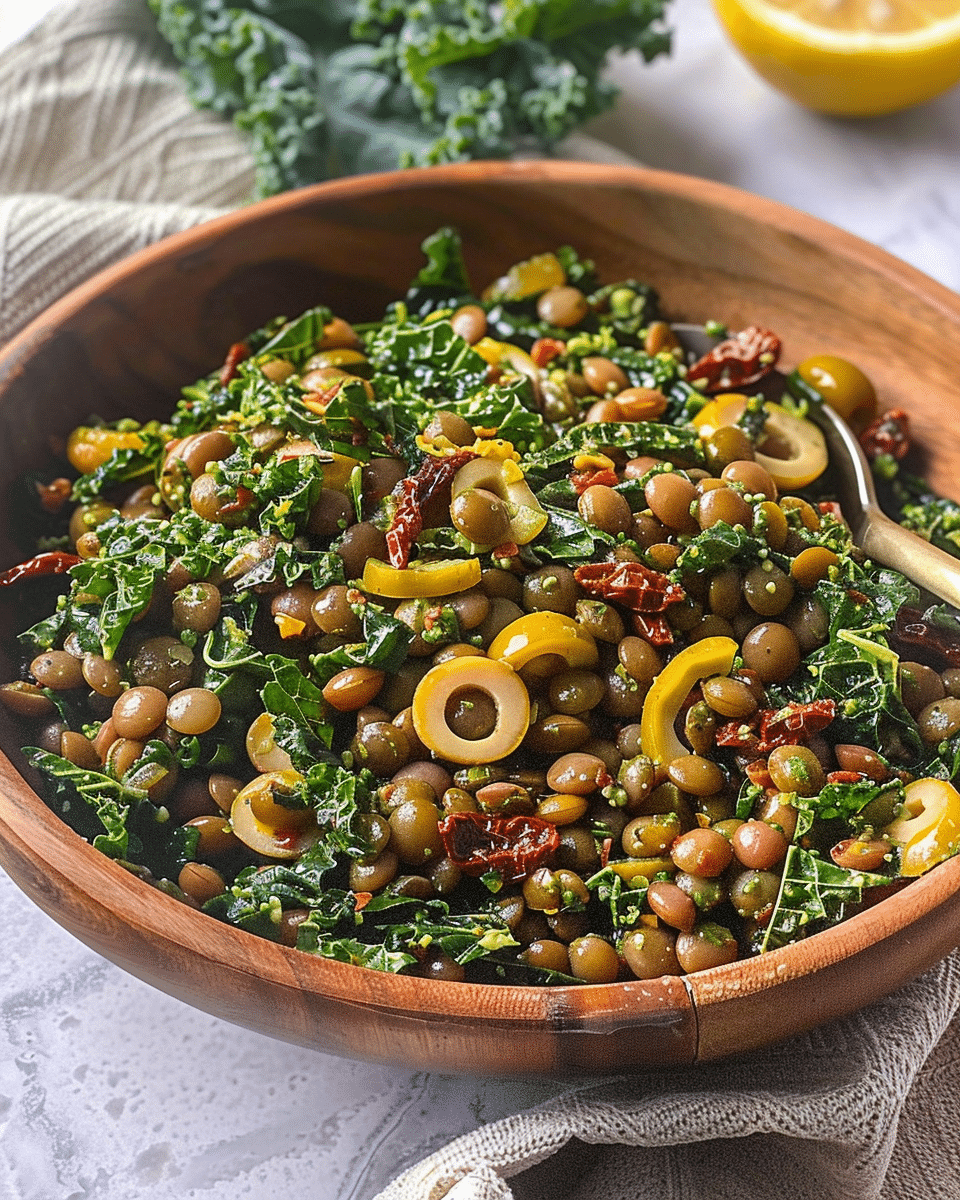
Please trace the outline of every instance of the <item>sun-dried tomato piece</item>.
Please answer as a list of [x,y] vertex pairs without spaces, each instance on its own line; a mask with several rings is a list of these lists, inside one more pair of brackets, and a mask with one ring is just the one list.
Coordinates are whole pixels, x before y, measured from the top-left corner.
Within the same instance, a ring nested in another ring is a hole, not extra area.
[[440,457],[428,456],[424,461],[414,477],[417,487],[417,499],[421,505],[425,505],[443,489],[451,484],[455,475],[463,465],[477,456],[473,450],[461,449],[454,453]]
[[892,456],[895,460],[900,460],[906,455],[910,448],[909,418],[903,409],[893,409],[882,414],[867,427],[860,436],[860,441],[867,458],[871,461],[884,454]]
[[621,604],[637,613],[648,614],[660,613],[670,605],[684,601],[686,594],[684,589],[666,576],[638,562],[627,561],[584,564],[574,570],[575,579],[589,595]]
[[910,657],[925,662],[929,661],[942,669],[945,665],[960,666],[960,621],[952,631],[948,625],[935,624],[925,619],[921,609],[903,605],[898,611],[889,637],[895,649],[911,648]]
[[393,517],[386,535],[390,565],[399,568],[408,566],[411,547],[423,528],[423,507],[445,487],[449,486],[460,467],[477,456],[472,450],[462,450],[441,457],[427,456],[415,475],[403,478],[394,490],[396,504]]
[[82,561],[79,556],[59,551],[50,551],[41,553],[0,573],[0,587],[10,586],[23,579],[54,574],[61,574]]
[[674,641],[673,632],[665,617],[658,614],[651,615],[639,613],[633,613],[632,618],[633,629],[636,634],[654,646],[671,645]]
[[619,481],[615,469],[610,467],[587,470],[575,470],[570,472],[569,479],[576,493],[581,496],[590,486],[599,485],[614,487]]
[[760,748],[764,754],[778,746],[797,744],[804,742],[827,727],[836,716],[836,704],[831,698],[805,703],[791,702],[779,709],[763,709],[760,715]]
[[219,374],[219,381],[222,386],[226,387],[236,374],[238,365],[249,356],[249,348],[245,342],[238,342],[231,345]]
[[723,391],[755,383],[774,368],[779,358],[781,347],[780,339],[772,332],[757,326],[749,326],[719,343],[687,369],[686,381],[709,393]]
[[555,358],[565,353],[566,349],[566,343],[556,338],[545,337],[536,339],[531,348],[530,355],[536,366],[541,368],[546,366]]
[[538,817],[522,815],[503,817],[471,812],[453,812],[439,821],[439,830],[447,856],[467,875],[477,876],[496,869],[505,882],[518,882],[535,870],[559,848],[560,840],[556,826]]
[[730,721],[718,727],[715,734],[715,741],[717,745],[734,750],[742,759],[757,759],[762,757],[762,753],[759,747],[760,742],[752,722]]
[[825,781],[829,784],[854,784],[869,777],[860,772],[845,770],[838,770],[827,773]]
[[[836,714],[836,704],[831,698],[807,703],[791,702],[779,709],[768,708],[759,710],[746,720],[728,722],[718,728],[714,738],[718,745],[733,749],[743,758],[756,759],[767,755],[778,746],[804,743],[828,726]],[[751,781],[759,782],[759,778],[751,774]]]
[[390,527],[386,534],[386,539],[390,564],[398,568],[404,568],[408,565],[410,548],[422,529],[422,513],[416,497],[417,489],[415,479],[408,477],[401,480],[394,492],[397,499]]

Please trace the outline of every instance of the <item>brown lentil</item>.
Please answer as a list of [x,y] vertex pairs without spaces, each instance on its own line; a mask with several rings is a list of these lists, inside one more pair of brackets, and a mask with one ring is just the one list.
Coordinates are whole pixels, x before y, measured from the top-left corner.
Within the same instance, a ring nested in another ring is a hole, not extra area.
[[700,525],[691,512],[697,500],[696,486],[686,477],[678,472],[662,472],[652,476],[645,485],[644,493],[647,504],[654,515],[669,529],[681,534],[698,532]]
[[609,534],[627,533],[631,529],[633,517],[629,504],[623,495],[608,486],[598,484],[587,487],[578,499],[578,511],[585,522]]
[[630,381],[622,368],[603,356],[588,356],[582,360],[582,374],[590,390],[597,396],[607,396],[621,392],[629,386]]
[[704,827],[690,830],[680,835],[670,847],[670,854],[678,870],[707,878],[712,878],[723,873],[732,860],[733,854],[731,843],[720,833],[710,828]]
[[541,320],[551,325],[566,328],[580,323],[589,312],[589,304],[581,289],[568,285],[560,285],[549,288],[538,297],[536,305],[537,313]]
[[678,963],[684,972],[688,973],[720,966],[736,961],[739,955],[738,943],[730,930],[712,923],[707,923],[687,932],[678,933],[676,944],[676,955]]
[[619,974],[619,958],[615,949],[610,943],[597,935],[587,934],[571,942],[569,947],[570,973],[587,983],[613,983]]
[[40,686],[56,691],[67,690],[82,686],[84,680],[81,663],[77,658],[64,650],[50,650],[34,658],[30,665],[30,672]]
[[179,692],[169,699],[166,706],[166,721],[170,728],[185,735],[198,735],[208,732],[218,723],[221,715],[221,701],[215,692],[205,688],[189,688]]
[[158,688],[149,686],[132,687],[120,695],[114,703],[112,715],[116,736],[124,738],[145,739],[159,727],[165,719],[168,700],[167,695]]
[[734,831],[731,841],[733,852],[737,859],[744,867],[761,870],[768,870],[782,862],[786,854],[788,846],[787,840],[783,833],[764,821],[750,820],[745,822]]
[[636,978],[644,980],[653,979],[666,975],[679,976],[682,972],[676,953],[676,932],[654,926],[642,926],[629,932],[623,940],[622,951],[627,967]]
[[763,683],[781,683],[788,679],[799,666],[801,656],[799,644],[795,635],[789,627],[769,620],[756,626],[743,638],[742,655],[745,664],[757,674]]
[[769,472],[754,460],[742,459],[728,463],[721,472],[721,478],[728,482],[742,485],[745,493],[762,497],[775,502],[778,495],[778,489]]
[[385,677],[384,672],[365,667],[350,667],[339,672],[331,678],[322,690],[324,698],[332,707],[341,712],[352,712],[361,709],[372,701],[382,687]]

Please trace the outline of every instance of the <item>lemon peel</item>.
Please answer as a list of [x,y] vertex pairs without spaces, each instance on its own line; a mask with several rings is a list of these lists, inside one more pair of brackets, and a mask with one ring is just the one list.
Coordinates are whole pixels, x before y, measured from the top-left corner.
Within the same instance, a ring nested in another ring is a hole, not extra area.
[[909,5],[902,0],[887,0],[881,5],[868,0],[850,0],[838,5],[822,0],[713,0],[714,8],[732,43],[768,83],[800,104],[817,111],[840,116],[871,116],[898,111],[934,98],[960,81],[960,3],[956,0],[919,0]]

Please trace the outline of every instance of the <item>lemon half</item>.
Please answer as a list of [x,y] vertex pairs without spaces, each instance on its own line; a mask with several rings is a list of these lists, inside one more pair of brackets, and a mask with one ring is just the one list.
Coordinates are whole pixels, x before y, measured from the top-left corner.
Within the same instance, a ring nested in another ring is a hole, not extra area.
[[960,81],[960,0],[712,0],[717,13],[730,38],[754,69],[778,90],[811,109],[835,115],[868,116],[892,112],[932,99]]

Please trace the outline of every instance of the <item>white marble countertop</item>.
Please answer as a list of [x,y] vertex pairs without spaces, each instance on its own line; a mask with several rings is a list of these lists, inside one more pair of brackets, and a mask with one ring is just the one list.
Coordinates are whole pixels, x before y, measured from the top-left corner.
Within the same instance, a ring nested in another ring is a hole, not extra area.
[[[458,1078],[350,1062],[280,1044],[203,1014],[121,972],[77,942],[38,910],[0,873],[4,933],[0,969],[0,1196],[5,1200],[125,1200],[136,1197],[191,1197],[200,1200],[264,1200],[293,1195],[328,1200],[370,1200],[396,1173],[459,1134],[557,1093],[558,1085]],[[674,57],[646,68],[629,58],[614,68],[624,94],[616,110],[595,123],[590,132],[652,166],[704,176],[794,205],[887,248],[954,289],[960,290],[960,88],[918,110],[864,122],[828,119],[800,110],[761,83],[725,44],[706,0],[676,0],[671,13],[676,36]],[[0,35],[19,32],[10,4],[0,4]]]

